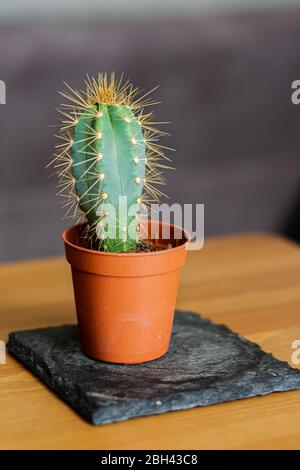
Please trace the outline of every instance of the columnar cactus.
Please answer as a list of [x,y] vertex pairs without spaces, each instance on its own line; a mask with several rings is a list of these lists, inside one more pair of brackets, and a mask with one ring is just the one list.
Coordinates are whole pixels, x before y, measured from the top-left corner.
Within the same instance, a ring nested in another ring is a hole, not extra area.
[[69,92],[61,94],[73,102],[73,104],[62,105],[60,111],[63,116],[61,131],[58,137],[63,141],[56,146],[58,152],[53,159],[59,178],[59,193],[67,197],[67,215],[84,215],[87,226],[86,232],[92,248],[115,252],[134,251],[138,242],[139,219],[140,205],[158,199],[162,193],[152,185],[164,183],[160,168],[166,168],[159,161],[164,158],[163,147],[157,144],[157,137],[163,133],[153,128],[152,113],[143,114],[143,109],[152,102],[146,96],[137,98],[138,90],[133,88],[128,82],[116,81],[113,73],[109,78],[105,75],[99,75],[98,80],[89,78],[86,82],[87,88],[85,92],[74,91],[67,85]]

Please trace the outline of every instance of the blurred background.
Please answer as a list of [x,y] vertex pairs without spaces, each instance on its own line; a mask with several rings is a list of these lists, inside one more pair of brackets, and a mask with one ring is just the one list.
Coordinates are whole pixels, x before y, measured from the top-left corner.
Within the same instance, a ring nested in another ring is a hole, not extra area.
[[167,192],[174,203],[205,203],[205,236],[255,231],[277,232],[300,241],[300,160],[299,151],[300,107],[291,103],[291,83],[300,77],[300,0],[184,0],[150,0],[129,0],[104,2],[93,0],[53,0],[47,3],[36,0],[0,0],[0,79],[6,82],[6,104],[0,105],[0,262],[62,253],[63,247],[59,236],[64,226],[73,224],[71,220],[62,221],[63,211],[55,194],[55,181],[45,167],[53,151],[53,128],[48,127],[57,121],[56,107],[62,100],[56,92],[62,88],[63,80],[80,89],[86,74],[93,75],[101,71],[123,72],[138,86],[147,89],[159,84],[155,97],[164,102],[155,110],[159,120],[173,121],[168,129],[173,137],[166,144],[176,148],[173,159],[177,172],[169,172]]

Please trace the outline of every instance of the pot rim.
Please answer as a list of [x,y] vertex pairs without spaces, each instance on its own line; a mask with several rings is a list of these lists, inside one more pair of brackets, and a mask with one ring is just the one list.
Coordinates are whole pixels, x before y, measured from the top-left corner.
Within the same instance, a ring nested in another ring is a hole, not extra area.
[[[69,227],[63,231],[61,237],[65,244],[79,251],[93,254],[98,256],[123,257],[148,257],[152,256],[163,255],[172,251],[174,254],[174,250],[179,251],[184,248],[186,249],[188,244],[191,240],[191,236],[189,234],[186,229],[173,224],[169,224],[165,222],[157,221],[151,221],[150,223],[156,223],[160,226],[165,225],[181,230],[183,235],[186,239],[185,242],[178,246],[170,248],[169,249],[150,252],[109,252],[92,250],[87,248],[82,247],[76,244],[72,243],[68,240],[67,236],[70,230],[77,226],[81,226],[84,224],[80,223],[76,224]],[[149,218],[143,222],[149,221]]]

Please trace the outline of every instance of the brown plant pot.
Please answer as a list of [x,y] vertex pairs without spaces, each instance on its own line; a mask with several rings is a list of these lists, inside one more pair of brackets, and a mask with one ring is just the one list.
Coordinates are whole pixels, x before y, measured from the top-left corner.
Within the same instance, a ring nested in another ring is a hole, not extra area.
[[63,232],[62,237],[64,241],[67,260],[71,265],[78,322],[79,326],[81,347],[84,353],[99,360],[116,363],[140,363],[161,357],[168,351],[173,321],[180,271],[185,262],[188,234],[181,229],[182,238],[174,240],[175,227],[170,225],[171,235],[169,240],[162,240],[161,235],[162,227],[166,227],[166,224],[151,221],[151,228],[159,231],[159,238],[152,241],[156,246],[167,247],[170,243],[177,246],[159,251],[132,253],[112,253],[93,251],[80,246],[80,225],[76,225]]

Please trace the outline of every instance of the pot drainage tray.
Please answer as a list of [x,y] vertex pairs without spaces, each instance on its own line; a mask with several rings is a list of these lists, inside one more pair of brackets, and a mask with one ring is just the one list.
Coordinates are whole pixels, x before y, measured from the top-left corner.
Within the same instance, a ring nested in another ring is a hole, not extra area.
[[81,415],[94,424],[110,423],[140,416],[159,414],[170,411],[202,406],[300,388],[300,370],[291,368],[287,363],[278,360],[255,344],[232,332],[225,326],[215,324],[197,314],[176,311],[173,332],[169,353],[163,357],[154,361],[136,365],[118,365],[96,361],[84,355],[80,350],[77,325],[70,325],[10,333],[8,348],[10,352],[69,404]]

